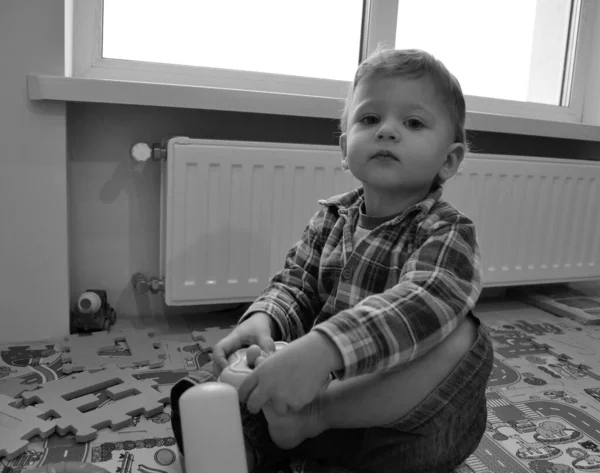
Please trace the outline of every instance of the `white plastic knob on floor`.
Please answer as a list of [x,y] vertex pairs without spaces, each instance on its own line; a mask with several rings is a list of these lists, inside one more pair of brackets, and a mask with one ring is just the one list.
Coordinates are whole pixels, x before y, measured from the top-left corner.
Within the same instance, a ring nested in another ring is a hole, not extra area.
[[228,384],[217,382],[208,382],[193,387],[184,392],[179,401],[181,417],[186,473],[247,473],[245,449],[243,436],[238,394],[236,389]]
[[94,313],[98,311],[101,307],[101,300],[97,293],[91,292],[85,292],[80,295],[77,302],[78,308],[81,313]]

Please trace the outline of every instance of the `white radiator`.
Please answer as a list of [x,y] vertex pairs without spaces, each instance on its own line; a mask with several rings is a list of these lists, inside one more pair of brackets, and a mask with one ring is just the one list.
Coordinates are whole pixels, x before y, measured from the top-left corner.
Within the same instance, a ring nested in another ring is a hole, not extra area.
[[[319,207],[318,200],[353,189],[360,184],[340,167],[340,153],[337,147],[288,144],[201,140],[178,137],[167,142],[167,159],[163,162],[161,224],[161,274],[165,281],[165,296],[167,305],[189,305],[222,302],[248,302],[260,293],[273,273],[282,267],[287,251],[300,236],[309,219]],[[600,278],[600,163],[566,160],[488,155],[473,155],[465,159],[458,173],[446,186],[444,196],[476,222],[481,247],[485,287]]]

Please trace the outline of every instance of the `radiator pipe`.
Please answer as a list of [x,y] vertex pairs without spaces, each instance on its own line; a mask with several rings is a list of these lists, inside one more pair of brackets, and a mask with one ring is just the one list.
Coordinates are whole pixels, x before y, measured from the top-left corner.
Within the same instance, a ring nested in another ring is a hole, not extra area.
[[137,272],[131,276],[131,283],[134,290],[139,294],[144,295],[148,293],[155,294],[164,294],[164,281],[156,277],[153,277],[149,279],[143,274],[141,272]]

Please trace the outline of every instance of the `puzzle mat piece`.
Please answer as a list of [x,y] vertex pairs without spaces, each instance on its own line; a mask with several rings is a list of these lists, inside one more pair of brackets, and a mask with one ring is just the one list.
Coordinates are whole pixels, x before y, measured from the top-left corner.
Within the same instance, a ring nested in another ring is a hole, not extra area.
[[577,330],[582,328],[571,320],[557,317],[551,314],[541,313],[537,314],[509,313],[485,313],[478,316],[485,326],[491,330],[497,332],[515,330],[519,331],[530,336],[535,336],[542,335],[546,333],[554,333],[563,332],[569,330]]
[[[164,404],[169,403],[169,395],[162,393],[155,389],[156,381],[148,379],[140,380],[133,377],[134,370],[110,367],[104,370],[92,373],[84,373],[49,382],[35,391],[22,393],[21,397],[26,405],[34,404],[46,415],[57,415],[56,424],[58,433],[62,435],[71,432],[75,433],[78,442],[90,441],[97,436],[97,430],[110,426],[115,431],[130,424],[132,417],[143,413],[146,416],[153,416],[164,410]],[[114,402],[109,405],[101,405],[103,393]]]
[[[183,347],[195,345],[193,342],[181,342],[162,340],[162,346],[165,357],[164,357],[162,366],[158,368],[151,368],[150,371],[159,370],[161,371],[166,370],[174,371],[186,369],[186,357],[190,354],[183,351]],[[140,367],[140,370],[148,370],[148,367]],[[201,349],[196,348],[196,352]]]
[[60,364],[60,354],[54,349],[55,341],[42,344],[25,344],[17,345],[9,344],[0,346],[0,378],[11,376],[19,377],[31,373],[31,366],[42,365],[46,366],[56,364]]
[[196,370],[205,364],[210,361],[209,354],[212,353],[212,347],[206,342],[202,340],[196,341],[164,341],[163,344],[166,354],[165,363],[161,369],[181,370],[184,369],[190,371]]
[[[506,364],[499,365],[496,361],[496,367],[490,377],[489,388],[495,390],[518,390],[534,388],[538,387],[548,389],[562,389],[566,381],[555,374],[556,378],[540,370],[537,370],[526,365],[519,368]],[[509,369],[508,373],[510,382],[506,383],[502,382],[501,376],[506,374]]]
[[139,370],[135,370],[131,373],[135,379],[142,380],[151,380],[156,383],[156,387],[161,392],[170,393],[170,388],[178,381],[189,374],[189,371],[184,369],[176,370],[165,370],[161,369],[145,370],[141,369]]
[[209,327],[200,329],[196,329],[194,332],[204,337],[206,341],[205,345],[212,346],[216,345],[219,341],[230,333],[235,328],[235,324],[230,327],[226,328],[216,327]]
[[[146,366],[153,368],[163,367],[166,356],[161,342],[153,338],[154,331],[147,330],[132,330],[134,331],[111,332],[99,332],[86,336],[68,336],[58,345],[58,349],[64,352],[62,357],[63,365],[63,372],[70,373],[74,371],[93,370],[100,369],[106,366],[115,366],[123,368]],[[105,349],[109,353],[114,350],[115,357],[106,358],[99,355],[101,349]],[[118,356],[119,351],[128,353],[124,356]]]
[[555,375],[556,380],[542,372],[533,371],[521,371],[501,360],[495,359],[494,366],[487,385],[488,391],[500,391],[526,389],[533,387],[543,387],[549,389],[561,389],[565,384],[563,379]]
[[505,311],[486,311],[476,314],[487,327],[498,330],[502,330],[504,325],[515,325],[515,328],[533,336],[542,336],[551,334],[584,332],[594,339],[600,340],[600,326],[585,326],[578,322],[564,317],[560,317],[533,307],[526,306],[515,310]]
[[96,442],[90,445],[88,457],[86,461],[103,467],[112,472],[130,473],[134,472],[149,473],[182,473],[180,457],[177,448],[175,438],[171,435],[147,435],[134,439],[125,438],[118,441]]
[[[111,471],[131,472],[136,471],[143,473],[182,473],[182,463],[172,435],[164,437],[160,436],[151,437],[147,435],[133,440],[125,440],[100,443],[96,441],[91,445],[89,459],[91,463],[102,462],[101,466]],[[328,466],[324,466],[316,462],[309,462],[293,459],[290,463],[289,473],[353,473],[349,470]]]
[[491,321],[485,320],[493,340],[499,348],[498,352],[502,353],[504,348],[518,339],[530,339],[534,345],[558,357],[566,355],[565,359],[577,365],[582,364],[588,365],[590,369],[600,376],[600,327],[588,327],[584,330],[580,324],[571,320],[558,318],[550,314],[543,316],[539,315],[525,319],[514,317],[500,317],[494,317]]
[[536,336],[536,340],[551,347],[552,350],[565,355],[573,359],[585,359],[591,362],[600,363],[600,333],[595,326],[595,330],[570,330],[560,334],[545,334]]
[[163,341],[163,347],[166,355],[163,367],[150,369],[146,367],[141,367],[136,370],[135,377],[139,379],[140,375],[156,380],[161,387],[165,385],[172,385],[189,372],[197,370],[210,361],[210,354],[213,350],[202,342],[183,342]]
[[577,364],[575,364],[550,350],[544,353],[539,353],[527,355],[517,358],[502,358],[498,355],[496,359],[509,366],[523,376],[528,376],[541,377],[549,383],[560,383],[576,381],[587,379],[597,379],[590,371]]
[[[550,406],[564,407],[556,403],[533,402],[527,405],[540,408],[538,412],[524,410],[520,412],[516,409],[501,411],[501,407],[494,410],[501,418],[493,416],[476,454],[485,464],[487,458],[478,451],[490,453],[487,461],[501,461],[512,469],[503,471],[573,471],[557,465],[574,465],[578,459],[586,458],[592,461],[594,456],[588,450],[598,453],[599,436],[598,431],[599,423],[584,412],[566,405],[562,411],[554,407],[554,411],[548,411]],[[548,469],[550,464],[541,470],[542,464],[534,465],[535,461],[556,464],[556,469]],[[514,461],[532,469],[522,470],[513,466]]]
[[[495,352],[494,366],[488,388],[497,391],[526,389],[539,387],[549,390],[564,390],[566,385],[572,392],[584,394],[585,389],[595,389],[600,383],[600,377],[589,369],[563,357],[550,347],[532,353],[528,352],[515,356],[506,348],[507,344],[501,342],[506,340],[518,348],[526,347],[522,339],[516,338],[501,339],[501,332],[492,332],[492,336]],[[536,341],[537,337],[528,340],[535,345],[544,345]]]
[[536,338],[522,331],[515,328],[513,324],[509,326],[513,329],[500,329],[493,328],[489,329],[490,336],[494,347],[495,358],[503,360],[508,359],[518,359],[530,356],[544,356],[549,354],[549,350],[547,346],[536,341]]
[[[29,470],[45,464],[58,462],[66,459],[70,461],[91,462],[92,452],[104,444],[104,450],[110,449],[116,455],[123,452],[123,448],[130,448],[132,440],[139,446],[140,440],[145,441],[143,449],[144,452],[154,453],[158,452],[159,459],[169,452],[161,452],[160,447],[172,448],[167,446],[173,439],[173,431],[170,424],[170,406],[166,405],[164,412],[148,418],[137,416],[133,418],[136,422],[125,428],[116,432],[109,429],[99,430],[97,438],[87,443],[77,443],[74,435],[70,434],[63,436],[53,435],[46,439],[37,436],[30,439],[26,452],[9,461],[5,459],[1,461],[0,470],[6,473],[15,472],[22,469]],[[150,466],[152,460],[139,462]],[[147,449],[154,444],[157,448],[151,451]],[[156,464],[156,469],[161,469]],[[117,471],[111,468],[111,472]],[[136,458],[141,458],[136,454]]]
[[[47,442],[54,437],[52,435],[46,439],[36,436],[30,439],[25,452],[24,452],[12,459],[4,458],[0,461],[0,471],[7,473],[18,473],[18,470],[25,469],[29,470],[38,467],[43,462],[47,462],[48,456],[49,450]],[[55,436],[61,439],[62,437]]]
[[192,341],[197,342],[206,342],[206,340],[204,336],[203,336],[201,332],[194,330],[192,333],[191,337]]
[[561,285],[555,285],[551,284],[535,288],[515,288],[509,291],[511,297],[529,304],[551,313],[554,313],[560,316],[572,319],[582,324],[596,324],[600,323],[598,309],[600,298],[592,292]]
[[103,429],[98,432],[98,436],[90,442],[90,446],[95,446],[105,442],[116,443],[126,440],[138,440],[150,437],[164,437],[173,436],[173,431],[171,423],[171,410],[169,405],[166,405],[163,411],[153,416],[147,418],[142,415],[138,415],[131,417],[130,423],[118,431],[114,431],[110,429]]
[[4,456],[9,460],[11,460],[19,455],[27,449],[28,443],[28,439],[37,435],[43,438],[47,437],[55,431],[56,421],[47,421],[40,418],[45,412],[32,406],[22,409],[15,407],[19,402],[13,398],[0,394],[0,438],[3,442],[0,446],[0,458]]
[[587,333],[587,331],[570,330],[566,330],[562,333],[548,333],[534,336],[535,343],[541,346],[545,346],[549,354],[554,355],[562,364],[577,368],[578,367],[590,376],[600,379],[600,340],[596,339],[594,335],[600,335],[600,333]]
[[[545,402],[554,401],[554,403],[563,404],[569,406],[573,406],[580,409],[583,407],[586,411],[596,402],[592,396],[587,396],[582,392],[573,388],[571,385],[563,386],[558,386],[541,386],[537,387],[533,386],[501,390],[496,393],[507,403],[515,405],[530,401],[536,401]],[[594,386],[600,387],[597,381]],[[589,414],[596,415],[594,412]]]
[[20,394],[25,391],[29,391],[37,389],[41,385],[38,383],[23,383],[24,379],[11,377],[11,378],[0,379],[0,393],[12,398],[16,398]]
[[20,371],[10,366],[2,365],[0,362],[0,380],[5,379],[5,378],[17,375]]
[[[542,387],[530,387],[518,390],[513,387],[488,392],[488,423],[493,424],[501,424],[508,419],[519,420],[520,436],[530,431],[525,424],[533,422],[538,423],[545,420],[562,423],[566,427],[581,432],[576,439],[570,438],[557,440],[553,438],[546,443],[550,445],[555,441],[558,448],[553,450],[537,440],[521,438],[516,442],[502,438],[487,442],[487,437],[483,439],[475,455],[478,459],[491,461],[490,454],[494,461],[505,457],[504,448],[515,460],[523,462],[523,455],[533,455],[527,461],[535,461],[535,455],[549,455],[544,459],[558,465],[570,464],[578,458],[568,452],[579,452],[580,457],[600,453],[600,401],[600,382],[589,378],[578,382],[596,386],[596,388],[584,390],[579,388],[570,380],[565,382],[564,386]],[[512,471],[522,471],[514,467]],[[543,471],[555,471],[544,468]],[[529,467],[535,466],[529,462]],[[558,467],[557,471],[564,471]]]

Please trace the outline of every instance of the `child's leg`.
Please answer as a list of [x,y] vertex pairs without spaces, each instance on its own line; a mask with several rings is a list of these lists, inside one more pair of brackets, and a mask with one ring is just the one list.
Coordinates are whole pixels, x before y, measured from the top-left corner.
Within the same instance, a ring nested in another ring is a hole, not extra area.
[[[381,388],[400,390],[387,396],[381,395],[377,389],[371,391],[382,403],[393,402],[397,407],[385,409],[378,409],[371,405],[372,398],[346,404],[343,412],[350,420],[342,420],[342,415],[336,419],[341,426],[371,425],[367,417],[358,412],[366,407],[383,422],[376,426],[365,428],[333,428],[303,442],[294,450],[297,454],[334,466],[340,466],[360,471],[382,473],[401,471],[405,473],[446,473],[454,469],[475,451],[485,431],[487,413],[485,391],[493,363],[493,350],[489,333],[477,322],[477,332],[475,340],[467,354],[462,358],[447,377],[422,401],[406,412],[406,407],[395,401],[398,396],[410,395],[411,387],[394,383],[396,374],[389,379],[381,380],[376,384]],[[387,424],[384,419],[392,419]],[[341,404],[346,401],[340,398]],[[421,368],[429,369],[428,365]]]
[[337,428],[349,428],[382,426],[397,421],[418,406],[452,371],[469,351],[477,336],[477,330],[474,320],[468,316],[455,331],[442,344],[420,359],[401,369],[381,374],[366,375],[344,381],[333,381],[321,399],[319,407],[324,429]]
[[468,317],[442,344],[420,359],[401,369],[389,372],[365,375],[342,381],[332,381],[325,392],[314,402],[296,415],[291,413],[281,418],[265,409],[271,435],[275,443],[283,448],[293,448],[304,440],[331,429],[368,428],[388,425],[397,421],[412,411],[428,397],[448,376],[468,353],[477,337],[477,329],[474,319]]

